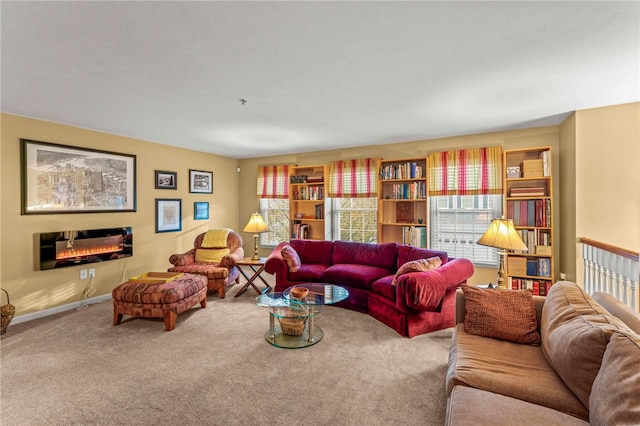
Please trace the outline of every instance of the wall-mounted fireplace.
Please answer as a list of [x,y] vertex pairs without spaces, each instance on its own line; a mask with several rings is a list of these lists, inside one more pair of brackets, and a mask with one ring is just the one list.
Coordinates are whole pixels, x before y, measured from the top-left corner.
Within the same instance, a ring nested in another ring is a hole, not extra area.
[[39,234],[40,270],[59,268],[97,262],[107,261],[132,256],[133,252],[133,236],[131,227],[84,230],[62,231]]

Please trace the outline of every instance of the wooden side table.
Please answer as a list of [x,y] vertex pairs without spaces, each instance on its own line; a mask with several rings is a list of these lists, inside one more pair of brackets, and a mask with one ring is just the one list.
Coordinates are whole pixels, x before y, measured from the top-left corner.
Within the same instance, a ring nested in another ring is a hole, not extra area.
[[[235,295],[236,298],[246,291],[250,285],[258,294],[264,294],[269,293],[272,289],[267,282],[261,275],[265,268],[266,258],[260,258],[258,261],[248,257],[244,257],[241,261],[236,261],[236,267],[240,273],[247,281],[239,290]],[[254,282],[258,278],[265,284],[265,288],[261,290],[258,288]],[[243,269],[243,267],[248,267],[248,270]]]

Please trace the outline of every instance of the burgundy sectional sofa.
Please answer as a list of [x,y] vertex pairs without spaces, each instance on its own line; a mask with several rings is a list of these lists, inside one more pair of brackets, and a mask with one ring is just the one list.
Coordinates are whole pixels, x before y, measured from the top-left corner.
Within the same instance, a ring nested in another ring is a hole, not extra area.
[[[455,300],[456,289],[474,274],[474,267],[467,258],[449,259],[447,253],[393,243],[371,244],[340,241],[312,240],[293,240],[278,244],[266,260],[265,270],[276,277],[275,291],[280,292],[293,285],[311,282],[321,282],[341,285],[349,290],[350,298],[336,305],[349,309],[369,314],[395,330],[401,335],[410,337],[454,326]],[[439,256],[443,264],[434,270],[407,273],[399,276],[395,287],[392,282],[398,269],[408,261],[431,258]],[[301,265],[297,272],[291,272],[280,251],[286,245],[290,245],[299,256]]]

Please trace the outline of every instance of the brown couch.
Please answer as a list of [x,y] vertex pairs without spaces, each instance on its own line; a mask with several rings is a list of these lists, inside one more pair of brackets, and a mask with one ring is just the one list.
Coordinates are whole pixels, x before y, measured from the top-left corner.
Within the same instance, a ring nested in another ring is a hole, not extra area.
[[[207,277],[208,281],[207,285],[208,291],[217,291],[221,299],[225,298],[225,288],[239,282],[239,272],[235,266],[235,262],[242,260],[244,256],[243,243],[241,236],[233,230],[228,229],[226,240],[226,244],[212,247],[203,247],[203,242],[206,232],[198,235],[195,239],[193,248],[187,252],[182,254],[174,254],[170,256],[169,262],[175,266],[168,268],[168,272],[180,272],[204,275]],[[228,254],[226,254],[218,261],[207,261],[199,260],[199,255],[205,257],[207,252],[217,252],[223,249],[228,249]],[[219,229],[211,231],[221,231]]]
[[[534,313],[541,342],[538,346],[467,333],[466,329],[476,332],[475,327],[465,326],[465,321],[484,321],[490,325],[491,310],[484,310],[486,318],[472,301],[477,296],[471,291],[458,290],[456,297],[456,323],[451,340],[449,364],[446,383],[448,396],[446,425],[640,425],[640,314],[604,294],[588,295],[575,283],[565,281],[554,284],[546,298],[533,296],[535,306]],[[526,309],[519,309],[514,315],[528,315]],[[607,309],[596,301],[602,300]]]

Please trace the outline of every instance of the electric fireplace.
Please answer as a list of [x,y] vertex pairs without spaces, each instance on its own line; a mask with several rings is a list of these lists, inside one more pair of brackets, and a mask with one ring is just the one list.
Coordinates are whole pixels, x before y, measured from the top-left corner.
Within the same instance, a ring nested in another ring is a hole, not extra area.
[[39,234],[40,270],[44,270],[112,260],[133,256],[133,236],[131,227],[117,228],[84,230],[62,231]]

